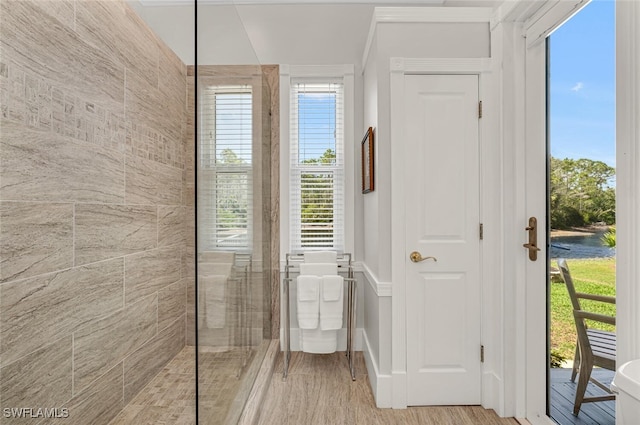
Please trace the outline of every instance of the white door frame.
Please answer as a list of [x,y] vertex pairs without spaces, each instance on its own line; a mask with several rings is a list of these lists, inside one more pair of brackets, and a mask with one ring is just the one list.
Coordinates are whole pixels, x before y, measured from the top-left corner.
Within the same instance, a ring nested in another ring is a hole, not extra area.
[[[640,285],[631,282],[640,282],[640,266],[637,261],[640,250],[640,217],[638,213],[640,202],[640,127],[640,84],[638,80],[640,69],[640,5],[637,1],[617,0],[616,5],[616,88],[617,214],[617,225],[620,235],[617,242],[617,302],[618,365],[640,356],[640,313],[637,308],[640,304]],[[544,113],[546,100],[544,96],[546,59],[544,40],[550,33],[586,4],[588,0],[567,0],[547,9],[524,24],[526,41],[525,64],[525,150],[528,157],[524,173],[526,199],[524,203],[525,216],[519,219],[524,223],[528,215],[539,214],[540,192],[526,183],[540,166],[535,158],[544,146],[544,134],[546,125]],[[522,292],[526,298],[517,300],[526,311],[524,327],[520,327],[526,336],[524,356],[521,360],[525,366],[516,379],[519,394],[525,394],[526,418],[533,424],[554,424],[546,415],[546,351],[540,342],[546,339],[546,322],[544,314],[547,299],[542,283],[546,277],[539,274],[540,270],[527,264],[524,269],[525,285]],[[517,416],[521,416],[522,410],[518,409]]]
[[[524,66],[525,70],[524,89],[524,145],[521,151],[524,155],[523,184],[523,215],[516,220],[521,226],[515,232],[520,232],[524,244],[529,217],[533,216],[538,218],[538,241],[545,241],[547,208],[546,165],[547,148],[546,137],[546,98],[546,38],[558,27],[581,9],[590,0],[569,0],[548,5],[523,23],[524,41]],[[523,297],[518,297],[516,302],[520,304],[523,312],[524,326],[521,330],[525,336],[524,343],[525,349],[518,354],[525,356],[519,360],[525,367],[515,372],[519,375],[520,390],[525,396],[525,416],[533,424],[555,424],[547,415],[547,351],[546,347],[547,333],[547,287],[546,243],[541,242],[537,262],[528,261],[526,250],[522,250],[519,265],[524,279],[519,281],[525,284],[519,292]]]
[[[403,185],[403,179],[405,147],[403,142],[404,134],[404,76],[412,74],[470,74],[479,76],[479,93],[485,111],[496,111],[494,104],[496,83],[491,80],[494,63],[490,58],[452,59],[446,58],[442,59],[390,58],[391,145],[393,154],[391,160],[391,192],[392,196],[391,217],[392,319],[392,371],[392,397],[391,404],[393,408],[407,408],[407,333],[405,263],[405,212],[405,195],[410,196],[410,190]],[[490,144],[485,141],[498,140],[498,114],[488,113],[479,122],[480,168],[480,218],[485,224],[485,228],[498,229],[500,188],[493,186],[484,187],[483,182],[491,182],[499,178],[500,163],[499,144]],[[499,282],[499,270],[491,266],[496,256],[486,256],[484,252],[500,252],[499,238],[484,240],[480,247],[482,302],[482,328],[483,344],[487,345],[487,340],[493,333],[485,330],[501,326],[502,315],[488,306],[497,295],[500,288],[486,288],[482,282]],[[495,389],[498,374],[492,369],[497,360],[489,361],[486,356],[483,371],[482,406],[493,408],[496,398],[493,390],[490,395],[488,389]],[[494,353],[500,353],[497,340],[488,344],[494,347]]]

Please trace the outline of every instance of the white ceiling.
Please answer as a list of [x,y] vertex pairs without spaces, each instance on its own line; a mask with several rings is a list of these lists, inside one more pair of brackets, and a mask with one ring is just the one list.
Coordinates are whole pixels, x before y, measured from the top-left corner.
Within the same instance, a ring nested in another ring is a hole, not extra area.
[[[381,6],[494,7],[502,4],[504,0],[350,0],[344,1],[328,0],[198,0],[198,62],[202,64],[266,64],[317,65],[350,63],[360,65],[375,7]],[[176,53],[187,64],[194,64],[194,0],[129,0],[140,15],[148,24]]]

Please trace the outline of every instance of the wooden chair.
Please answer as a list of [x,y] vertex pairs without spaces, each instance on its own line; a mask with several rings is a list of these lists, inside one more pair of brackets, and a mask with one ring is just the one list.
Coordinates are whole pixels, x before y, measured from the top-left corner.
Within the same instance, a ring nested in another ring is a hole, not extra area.
[[[577,335],[577,344],[572,373],[570,381],[575,382],[576,375],[578,375],[578,383],[576,391],[573,414],[578,416],[582,403],[614,400],[615,398],[608,387],[590,376],[594,366],[616,371],[616,333],[595,329],[589,329],[584,321],[586,320],[615,325],[616,321],[615,317],[586,311],[581,308],[579,299],[585,299],[608,303],[615,304],[615,297],[575,292],[575,287],[565,259],[558,259],[558,265],[563,279],[566,285],[573,307],[573,312]],[[585,393],[589,380],[610,395],[591,397],[584,397]]]

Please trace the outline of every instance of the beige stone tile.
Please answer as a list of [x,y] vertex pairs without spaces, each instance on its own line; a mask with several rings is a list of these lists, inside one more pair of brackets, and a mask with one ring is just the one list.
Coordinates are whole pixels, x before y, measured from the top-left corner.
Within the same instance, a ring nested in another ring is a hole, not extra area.
[[159,332],[157,336],[124,360],[124,379],[125,383],[124,392],[124,398],[126,404],[164,367],[164,365],[169,361],[183,348],[185,344],[184,334],[185,330],[184,322],[184,318],[181,318],[163,330]]
[[74,395],[79,393],[92,382],[122,360],[126,356],[132,353],[156,335],[158,330],[157,323],[158,299],[157,294],[143,298],[111,315],[87,325],[80,330],[74,333]]
[[16,123],[2,122],[3,137],[0,141],[0,149],[3,154],[0,172],[0,197],[4,200],[47,201],[60,202],[69,201],[92,202],[123,202],[124,195],[123,155],[114,151],[91,146],[55,134],[29,129]]
[[58,0],[54,1],[37,1],[33,2],[33,5],[39,8],[46,14],[58,20],[62,24],[66,26],[71,30],[75,30],[75,0]]
[[172,103],[176,105],[181,109],[186,109],[186,66],[170,48],[166,46],[163,42],[158,41],[159,57],[159,68],[161,71],[159,74],[159,87],[164,95],[171,99]]
[[171,108],[159,108],[158,105],[164,105],[163,101],[165,98],[161,93],[157,86],[152,87],[146,80],[135,72],[127,70],[126,77],[126,90],[125,103],[126,119],[133,122],[142,123],[147,127],[151,128],[171,140],[178,141],[182,141],[182,114],[171,114]]
[[[129,425],[133,424],[140,425],[195,425],[195,413],[194,409],[188,407],[160,406],[134,406],[132,409],[126,408],[110,425]],[[219,423],[217,422],[200,422],[203,423]]]
[[186,313],[186,279],[183,279],[175,283],[166,287],[158,292],[158,329],[161,330],[169,325]]
[[[124,66],[113,61],[109,54],[96,47],[70,28],[60,24],[58,20],[36,6],[36,2],[7,0],[0,3],[2,22],[0,26],[0,38],[3,42],[3,56],[11,58],[16,63],[37,73],[44,72],[53,85],[73,90],[75,95],[83,99],[89,99],[104,105],[108,110],[123,111],[124,93]],[[38,25],[31,24],[38,21]]]
[[148,204],[181,205],[182,179],[182,170],[147,159],[143,159],[127,155],[125,168],[126,192],[126,204]]
[[158,81],[158,51],[155,36],[142,19],[138,18],[135,14],[124,2],[116,1],[77,1],[76,6],[76,31],[81,38],[109,57],[112,61],[135,71],[145,78],[150,85],[157,87]]
[[166,206],[162,205],[158,207],[158,246],[160,247],[174,245],[185,245],[185,230],[186,208],[182,206]]
[[156,247],[157,241],[157,207],[146,206],[105,205],[80,204],[76,206],[75,217],[75,257],[76,265],[97,261],[147,250]]
[[9,363],[39,348],[44,342],[58,339],[75,331],[95,318],[110,314],[121,308],[123,304],[123,271],[124,267],[122,258],[102,262],[23,280],[10,282],[0,285],[0,299],[1,349],[3,365]]
[[0,282],[23,278],[71,267],[73,263],[73,204],[30,203],[2,202],[0,206]]
[[[71,398],[72,386],[72,339],[70,335],[54,342],[0,369],[0,392],[2,396],[2,408],[8,408],[44,407],[51,408],[61,406]],[[2,424],[21,423],[21,421],[8,419]],[[39,340],[40,344],[52,341],[51,339]]]
[[146,296],[180,280],[181,276],[181,252],[174,247],[168,247],[164,248],[159,248],[125,257],[125,300],[127,304],[134,302],[142,297]]
[[123,409],[123,370],[122,363],[118,363],[79,394],[73,397],[65,406],[68,410],[68,418],[48,419],[40,423],[43,424],[58,424],[62,425],[71,423],[78,424],[107,425]]

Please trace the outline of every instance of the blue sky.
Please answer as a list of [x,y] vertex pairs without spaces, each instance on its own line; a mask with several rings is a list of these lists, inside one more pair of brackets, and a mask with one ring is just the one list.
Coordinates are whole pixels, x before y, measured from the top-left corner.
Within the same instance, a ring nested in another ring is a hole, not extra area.
[[614,0],[591,0],[593,1],[551,35],[550,68],[551,75],[550,88],[551,103],[550,118],[550,135],[551,155],[557,158],[587,158],[602,161],[615,167],[615,55]]

